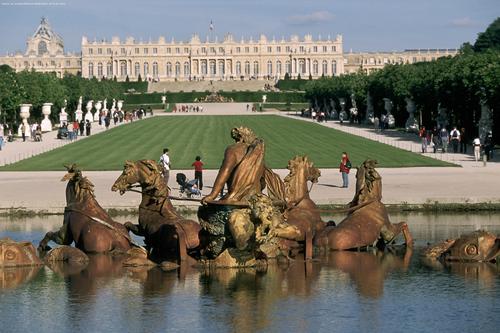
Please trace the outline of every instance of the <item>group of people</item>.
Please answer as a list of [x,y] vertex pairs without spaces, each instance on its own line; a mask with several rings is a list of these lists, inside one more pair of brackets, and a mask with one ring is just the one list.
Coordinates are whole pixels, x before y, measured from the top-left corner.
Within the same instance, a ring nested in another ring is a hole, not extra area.
[[174,105],[172,109],[172,112],[203,112],[204,109],[202,105],[194,105],[190,104],[192,105],[182,105],[180,106]]
[[312,119],[318,122],[327,122],[327,120],[326,113],[322,110],[317,112],[314,108],[311,113],[311,115]]
[[[463,126],[460,130],[455,126],[449,133],[445,126],[439,129],[436,125],[432,130],[427,130],[424,125],[419,131],[418,135],[421,141],[421,145],[422,153],[426,153],[429,146],[433,147],[433,152],[436,153],[440,148],[443,153],[449,152],[467,154],[467,147],[469,143],[469,139],[468,134]],[[489,161],[492,157],[493,147],[492,133],[490,131],[482,144],[479,137],[476,137],[472,142],[475,160],[480,160],[482,150]]]
[[89,120],[82,120],[78,121],[76,120],[72,122],[71,121],[67,123],[65,121],[58,132],[57,137],[58,139],[62,139],[66,138],[71,141],[75,140],[80,136],[85,136],[83,135],[90,136],[91,134],[91,130],[92,126]]

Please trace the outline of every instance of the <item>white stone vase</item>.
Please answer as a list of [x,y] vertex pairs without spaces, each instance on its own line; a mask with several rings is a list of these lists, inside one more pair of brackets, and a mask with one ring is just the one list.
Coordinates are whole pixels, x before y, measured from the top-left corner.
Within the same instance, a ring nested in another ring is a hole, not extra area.
[[[26,137],[30,137],[30,133],[31,133],[29,126],[28,119],[30,116],[30,108],[33,104],[21,104],[20,107],[20,117],[22,120],[22,124],[24,125],[25,131],[25,135]],[[19,126],[18,132],[18,136],[21,137],[22,136],[22,132],[23,126]]]
[[91,100],[87,102],[86,109],[87,111],[85,115],[85,121],[93,122],[94,120],[93,116],[91,111],[92,109],[93,100]]
[[101,101],[97,101],[95,105],[96,112],[94,114],[94,121],[97,122],[99,121],[100,116],[100,112],[102,108],[102,103]]
[[44,132],[48,132],[52,131],[52,124],[49,118],[49,116],[51,113],[51,106],[54,104],[50,103],[44,103],[42,107],[42,114],[44,115],[44,119],[41,122],[41,131]]

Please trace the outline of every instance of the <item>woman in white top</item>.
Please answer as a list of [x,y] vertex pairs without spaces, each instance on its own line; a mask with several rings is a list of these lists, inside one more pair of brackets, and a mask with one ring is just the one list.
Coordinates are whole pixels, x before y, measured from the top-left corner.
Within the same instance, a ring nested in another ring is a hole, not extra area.
[[474,155],[476,163],[480,158],[480,152],[481,144],[480,139],[476,137],[473,141]]

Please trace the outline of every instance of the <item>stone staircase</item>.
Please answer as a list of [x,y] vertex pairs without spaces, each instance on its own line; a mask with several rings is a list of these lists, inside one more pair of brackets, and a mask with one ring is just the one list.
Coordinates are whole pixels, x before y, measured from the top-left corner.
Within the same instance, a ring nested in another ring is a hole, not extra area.
[[197,91],[203,92],[207,90],[211,92],[214,88],[217,91],[223,90],[224,91],[259,91],[264,89],[265,84],[274,85],[274,80],[247,80],[243,81],[239,80],[211,81],[207,79],[202,81],[182,81],[174,82],[170,81],[156,82],[150,82],[148,85],[148,92],[177,92],[182,91],[186,92]]

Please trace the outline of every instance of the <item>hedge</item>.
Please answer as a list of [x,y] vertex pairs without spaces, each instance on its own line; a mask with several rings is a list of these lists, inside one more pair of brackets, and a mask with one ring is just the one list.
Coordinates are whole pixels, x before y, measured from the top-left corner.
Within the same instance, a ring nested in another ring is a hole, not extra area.
[[[267,103],[277,102],[286,103],[286,102],[295,103],[302,103],[307,102],[304,92],[266,92],[244,91],[234,91],[230,92],[220,92],[221,95],[227,98],[232,98],[236,102],[261,102],[263,94],[267,96]],[[174,92],[176,93],[167,92],[166,94],[160,93],[136,94],[129,94],[125,96],[125,103],[132,104],[154,104],[161,103],[161,98],[164,94],[167,99],[167,103],[192,103],[196,99],[202,98],[209,94],[208,90],[207,92]]]

